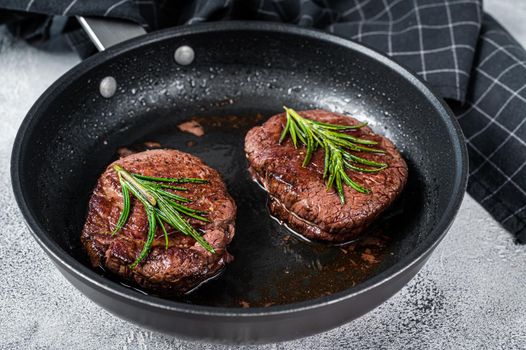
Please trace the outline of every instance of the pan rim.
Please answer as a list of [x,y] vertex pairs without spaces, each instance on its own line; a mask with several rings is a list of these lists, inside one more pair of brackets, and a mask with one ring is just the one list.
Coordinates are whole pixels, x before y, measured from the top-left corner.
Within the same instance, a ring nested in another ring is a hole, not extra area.
[[[384,54],[362,44],[317,30],[304,28],[288,24],[250,21],[229,21],[225,22],[213,22],[166,29],[132,39],[114,46],[89,58],[73,67],[50,86],[38,99],[30,109],[20,126],[13,147],[11,161],[11,178],[15,198],[30,231],[37,242],[56,263],[80,280],[106,293],[126,300],[131,303],[146,305],[161,310],[205,316],[247,318],[264,316],[269,317],[301,312],[339,303],[377,288],[395,278],[427,257],[443,239],[458,212],[467,186],[468,160],[464,136],[456,119],[446,103],[431,90],[427,83],[400,64],[395,62]],[[67,81],[73,81],[86,72],[108,60],[134,49],[170,38],[221,31],[223,32],[243,30],[294,35],[313,40],[320,40],[341,46],[364,55],[393,70],[420,91],[439,113],[448,130],[455,157],[455,172],[453,182],[453,195],[434,228],[428,232],[427,236],[414,251],[400,259],[397,263],[358,285],[328,296],[305,301],[267,307],[243,308],[235,308],[194,305],[147,295],[143,295],[114,281],[99,275],[94,271],[80,263],[54,241],[32,213],[20,181],[21,161],[28,139],[26,135],[40,116],[40,110],[50,102],[54,96],[61,93],[66,89]]]

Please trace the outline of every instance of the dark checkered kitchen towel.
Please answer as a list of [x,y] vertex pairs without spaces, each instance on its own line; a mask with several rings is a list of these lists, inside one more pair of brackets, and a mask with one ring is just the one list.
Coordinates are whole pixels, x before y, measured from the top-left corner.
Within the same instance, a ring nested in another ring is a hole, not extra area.
[[66,32],[77,50],[84,53],[93,50],[72,21],[64,18],[76,15],[124,18],[141,24],[150,30],[171,26],[218,20],[241,19],[286,22],[302,26],[319,28],[343,37],[362,42],[379,49],[410,68],[428,82],[453,108],[463,129],[468,145],[470,160],[470,178],[468,192],[486,208],[502,225],[516,236],[518,242],[526,243],[526,51],[490,16],[483,14],[481,0],[193,0],[179,1],[157,0],[93,0],[89,1],[67,0],[0,0],[0,12],[0,21],[7,22],[11,29],[33,42],[50,39],[54,31]]

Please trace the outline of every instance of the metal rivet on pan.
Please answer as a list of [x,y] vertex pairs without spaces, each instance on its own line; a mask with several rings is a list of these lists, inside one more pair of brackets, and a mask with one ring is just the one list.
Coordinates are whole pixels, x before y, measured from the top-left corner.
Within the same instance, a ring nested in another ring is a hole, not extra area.
[[181,65],[188,65],[192,63],[195,57],[195,52],[190,46],[184,45],[176,49],[174,55],[175,62]]
[[105,98],[110,98],[115,94],[117,87],[117,83],[114,77],[110,76],[107,76],[101,80],[99,87],[99,91],[101,95]]

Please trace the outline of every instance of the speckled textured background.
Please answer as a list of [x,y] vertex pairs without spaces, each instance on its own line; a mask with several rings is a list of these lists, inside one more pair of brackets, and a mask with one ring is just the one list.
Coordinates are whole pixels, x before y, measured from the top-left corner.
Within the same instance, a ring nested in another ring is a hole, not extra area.
[[[296,341],[259,347],[271,349],[333,349],[337,348],[428,349],[456,348],[461,349],[526,349],[526,246],[514,246],[512,238],[468,195],[452,228],[422,271],[399,293],[377,309],[349,324],[325,333]],[[25,114],[37,97],[61,74],[79,61],[72,53],[52,54],[38,51],[9,37],[0,28],[0,200],[3,204],[0,210],[0,349],[190,349],[194,348],[215,349],[221,346],[187,342],[142,329],[112,316],[84,297],[61,276],[30,235],[15,204],[10,184],[9,165],[11,148],[17,129]],[[485,5],[521,42],[526,44],[526,0],[488,0]]]

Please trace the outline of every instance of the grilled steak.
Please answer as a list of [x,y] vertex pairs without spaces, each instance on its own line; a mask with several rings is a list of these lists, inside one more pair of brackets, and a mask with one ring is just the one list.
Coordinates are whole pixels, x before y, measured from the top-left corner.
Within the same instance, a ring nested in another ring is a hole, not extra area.
[[126,225],[114,235],[108,234],[114,229],[122,209],[123,204],[119,180],[111,164],[99,179],[90,200],[88,213],[81,237],[82,242],[93,265],[102,267],[108,271],[147,289],[165,294],[175,294],[188,291],[200,283],[218,273],[233,258],[227,251],[227,247],[234,235],[236,207],[225,186],[218,172],[206,165],[197,157],[179,151],[163,149],[147,151],[126,156],[115,162],[130,172],[148,176],[176,178],[191,177],[208,179],[208,184],[179,184],[189,190],[183,195],[193,201],[188,205],[193,209],[204,210],[208,212],[209,223],[193,219],[188,220],[191,225],[204,232],[203,237],[215,248],[215,253],[209,253],[192,238],[184,235],[167,226],[169,237],[169,246],[166,250],[162,229],[158,226],[155,240],[148,256],[132,270],[129,266],[138,257],[148,235],[148,222],[144,207],[132,195],[130,215]]
[[[306,152],[304,146],[295,149],[289,137],[279,146],[278,141],[286,121],[285,113],[272,117],[261,126],[251,129],[245,137],[245,150],[249,164],[249,170],[254,178],[266,189],[270,196],[270,209],[273,215],[285,223],[292,229],[310,239],[338,242],[347,241],[354,238],[366,229],[395,199],[403,189],[408,175],[407,165],[391,141],[384,137],[373,133],[369,126],[346,132],[357,137],[377,141],[377,147],[384,150],[386,154],[379,154],[360,152],[350,152],[372,161],[388,163],[389,167],[377,173],[362,173],[348,170],[347,174],[356,182],[372,191],[368,194],[359,193],[348,186],[344,186],[346,202],[342,204],[334,190],[327,191],[323,177],[324,161],[323,150],[316,151],[311,161],[306,167],[301,167]],[[302,117],[332,124],[353,125],[360,123],[354,118],[321,110],[300,111]]]

